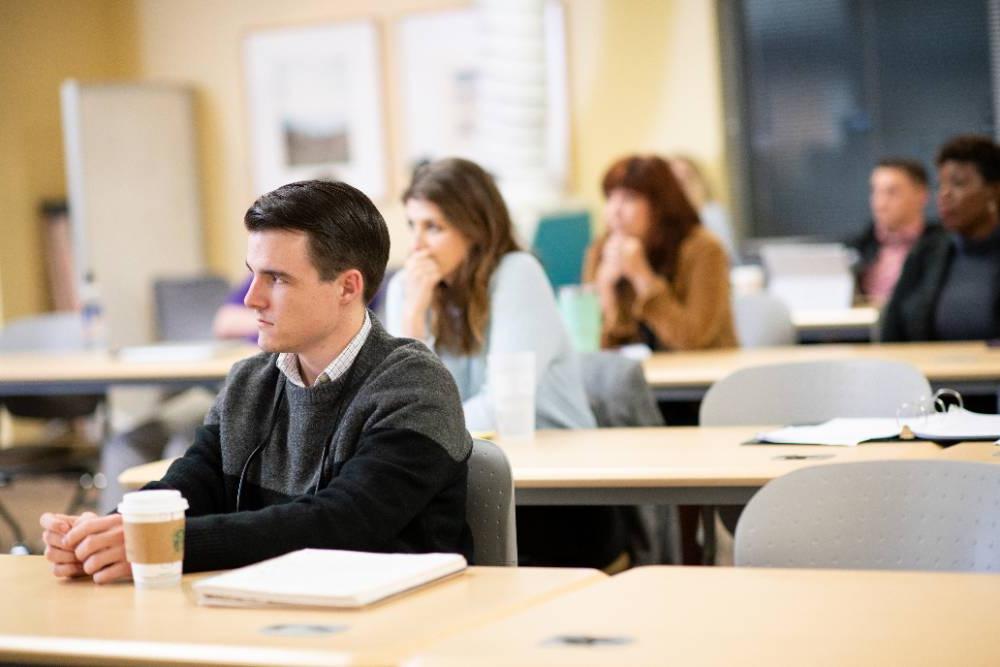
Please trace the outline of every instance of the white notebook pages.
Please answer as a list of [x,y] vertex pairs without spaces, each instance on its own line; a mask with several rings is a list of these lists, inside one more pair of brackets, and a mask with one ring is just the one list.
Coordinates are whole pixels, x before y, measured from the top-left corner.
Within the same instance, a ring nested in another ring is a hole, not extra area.
[[446,553],[412,554],[392,554],[334,550],[304,549],[196,582],[193,587],[200,604],[214,606],[259,606],[282,605],[343,607],[360,607],[463,570],[468,566],[463,555]]
[[[871,440],[889,439],[900,436],[900,422],[894,418],[837,418],[817,425],[803,426],[792,426],[757,435],[758,440],[765,443],[852,446]],[[953,407],[946,413],[935,413],[928,416],[906,420],[915,439],[940,442],[957,442],[965,440],[994,440],[1000,437],[1000,415],[987,415]]]
[[800,444],[846,446],[853,446],[870,439],[891,438],[899,435],[900,428],[895,418],[836,418],[817,425],[785,427],[774,431],[758,434],[757,439],[762,442],[777,444]]

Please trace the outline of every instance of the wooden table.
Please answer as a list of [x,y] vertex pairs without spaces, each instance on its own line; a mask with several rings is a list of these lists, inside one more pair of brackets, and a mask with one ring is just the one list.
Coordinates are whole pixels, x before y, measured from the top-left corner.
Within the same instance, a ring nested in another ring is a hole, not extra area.
[[[688,504],[721,505],[744,504],[763,484],[790,471],[813,465],[870,460],[936,458],[950,451],[928,442],[869,443],[855,447],[836,447],[785,445],[742,445],[757,433],[774,427],[765,426],[733,427],[680,427],[536,431],[534,439],[523,441],[496,440],[511,462],[516,491],[515,498],[518,505],[587,504]],[[136,487],[163,476],[170,461],[162,461],[128,470],[119,479],[125,486]],[[993,460],[990,446],[962,449],[950,456],[968,460]]]
[[[602,580],[606,576],[596,570],[524,568],[471,568],[465,573],[362,610],[343,611],[312,609],[231,609],[200,607],[194,601],[191,583],[203,575],[186,575],[181,589],[138,591],[130,583],[99,587],[86,580],[67,581],[54,579],[42,557],[0,556],[0,580],[4,609],[0,617],[0,663],[175,665],[393,665],[413,652],[449,636],[495,620],[565,592]],[[284,625],[322,626],[334,631],[316,636],[291,636],[267,633]]]
[[0,355],[0,396],[15,395],[84,393],[104,393],[110,386],[133,385],[157,385],[169,388],[177,388],[214,383],[224,379],[235,362],[259,352],[256,346],[240,344],[236,345],[217,345],[205,358],[165,361],[129,361],[114,353],[105,351],[81,352],[28,352],[6,353]]
[[1000,665],[1000,642],[996,638],[996,602],[1000,597],[1000,575],[907,572],[673,567],[647,567],[635,569],[444,641],[407,662],[408,667],[522,665],[538,666],[675,665]]
[[907,362],[919,368],[933,385],[951,387],[966,393],[987,393],[995,395],[1000,387],[1000,348],[991,348],[982,342],[937,342],[931,343],[844,344],[838,345],[803,345],[762,348],[656,353],[643,362],[647,380],[661,398],[668,400],[700,400],[710,385],[738,369],[766,364],[823,360],[862,359],[883,359]]

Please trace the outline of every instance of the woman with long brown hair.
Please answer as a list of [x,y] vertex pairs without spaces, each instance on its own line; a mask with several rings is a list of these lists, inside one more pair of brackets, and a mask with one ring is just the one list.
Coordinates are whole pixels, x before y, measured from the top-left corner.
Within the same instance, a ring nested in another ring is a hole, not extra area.
[[585,262],[584,278],[597,284],[604,318],[602,342],[605,347],[641,342],[656,350],[687,350],[737,346],[730,301],[728,258],[719,240],[703,227],[667,163],[657,156],[629,156],[614,163],[604,176],[602,187],[607,200],[604,212],[608,232],[589,249]]
[[402,198],[412,234],[411,255],[388,287],[386,307],[387,328],[391,333],[421,340],[436,352],[454,376],[464,404],[468,428],[475,430],[493,430],[495,423],[486,394],[487,356],[492,353],[534,351],[535,363],[536,424],[541,428],[587,428],[596,425],[585,396],[577,359],[559,315],[553,291],[538,260],[518,247],[506,206],[491,176],[475,163],[455,158],[440,160],[418,168]]
[[[535,420],[538,428],[592,428],[597,426],[584,392],[578,359],[559,315],[553,291],[539,262],[516,243],[508,210],[491,176],[475,163],[461,159],[443,159],[418,168],[402,198],[412,234],[411,254],[402,270],[389,283],[386,304],[386,326],[390,333],[422,340],[437,353],[456,381],[464,405],[467,427],[471,430],[493,430],[496,426],[486,393],[487,356],[504,352],[534,352],[535,362]],[[625,546],[624,529],[616,509],[606,507],[530,507],[516,511],[520,564],[604,567],[619,559]]]

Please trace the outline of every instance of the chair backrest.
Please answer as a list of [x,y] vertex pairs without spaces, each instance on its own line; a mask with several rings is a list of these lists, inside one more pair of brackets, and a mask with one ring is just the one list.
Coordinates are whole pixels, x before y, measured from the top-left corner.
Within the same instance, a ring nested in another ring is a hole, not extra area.
[[736,329],[741,346],[750,348],[796,344],[797,340],[797,333],[788,308],[782,300],[770,294],[760,292],[751,294],[738,294],[733,297],[733,311]]
[[771,481],[752,498],[742,513],[735,535],[735,564],[739,566],[864,569],[942,570],[953,571],[1000,571],[1000,541],[996,530],[1000,519],[1000,465],[936,460],[884,461],[822,465],[798,470]]
[[548,215],[542,218],[537,226],[532,246],[534,254],[538,257],[553,287],[557,289],[561,286],[581,283],[581,271],[586,250],[591,238],[590,217],[587,211],[576,211]]
[[192,278],[157,279],[154,283],[154,295],[157,325],[157,337],[163,341],[204,341],[213,339],[212,325],[216,311],[224,302],[231,288],[225,280],[216,276],[200,276]]
[[503,451],[495,443],[474,438],[472,451],[468,464],[466,519],[472,533],[474,551],[473,560],[476,565],[517,566],[517,547],[513,480],[510,465]]
[[641,362],[610,351],[580,353],[579,357],[585,392],[590,406],[599,427],[618,427],[661,426],[664,422],[652,392],[645,378]]
[[931,395],[930,385],[918,368],[906,363],[892,361],[860,359],[856,360],[833,360],[765,365],[738,370],[723,378],[710,387],[701,404],[699,423],[706,426],[754,424],[792,424],[815,423],[838,417],[895,417],[900,404]]

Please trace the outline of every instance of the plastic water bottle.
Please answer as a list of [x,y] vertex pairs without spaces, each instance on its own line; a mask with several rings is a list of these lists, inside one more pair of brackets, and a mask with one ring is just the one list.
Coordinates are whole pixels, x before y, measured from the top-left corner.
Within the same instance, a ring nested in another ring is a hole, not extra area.
[[84,346],[89,349],[102,349],[107,347],[107,330],[104,312],[99,290],[93,272],[87,271],[81,291],[81,311]]

